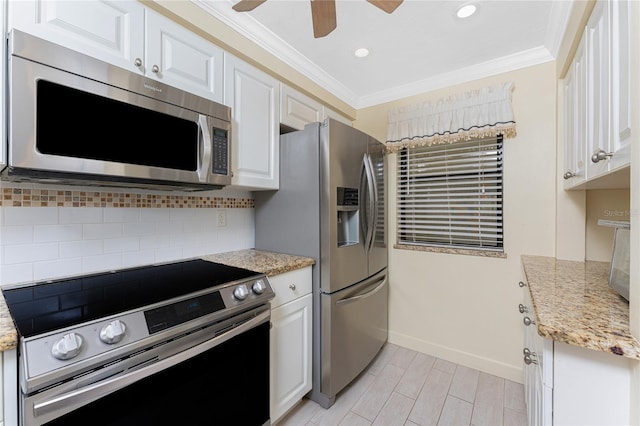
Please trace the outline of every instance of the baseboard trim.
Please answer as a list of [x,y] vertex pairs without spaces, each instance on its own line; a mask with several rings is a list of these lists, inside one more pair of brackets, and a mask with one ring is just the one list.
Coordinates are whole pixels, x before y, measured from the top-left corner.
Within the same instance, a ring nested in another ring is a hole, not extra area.
[[523,382],[523,371],[521,367],[507,364],[448,347],[419,339],[399,333],[393,331],[389,331],[388,340],[391,343],[452,362],[490,374],[522,384]]

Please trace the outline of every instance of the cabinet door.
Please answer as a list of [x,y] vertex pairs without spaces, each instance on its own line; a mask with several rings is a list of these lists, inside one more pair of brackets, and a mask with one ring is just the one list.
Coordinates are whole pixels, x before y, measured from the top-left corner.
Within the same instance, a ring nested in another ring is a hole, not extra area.
[[9,28],[13,27],[123,68],[136,72],[141,72],[135,64],[136,59],[143,59],[144,8],[142,4],[134,1],[71,1],[49,0],[30,0],[28,1],[9,1]]
[[322,121],[322,112],[323,106],[318,102],[282,83],[280,90],[280,115],[281,123],[296,130],[302,130],[306,124]]
[[272,324],[271,335],[271,421],[275,422],[288,410],[292,407],[311,389],[311,384],[312,312],[312,294],[308,294],[271,310],[271,319]]
[[252,190],[271,189],[279,189],[279,82],[274,78],[232,55],[225,53],[224,96],[224,103],[232,108],[232,168],[233,174],[232,185]]
[[589,161],[587,167],[587,178],[592,179],[608,171],[609,159],[604,159],[594,162],[591,156],[600,152],[610,153],[610,129],[609,125],[610,107],[609,71],[610,67],[610,34],[609,5],[607,1],[602,0],[597,2],[586,27],[587,43],[588,79],[587,104],[588,111],[587,116],[588,129],[587,133]]
[[611,3],[612,73],[612,128],[611,149],[612,153],[610,169],[615,169],[630,164],[631,135],[630,80],[631,75],[630,24],[630,1],[618,0]]
[[322,120],[326,119],[327,118],[331,118],[341,122],[350,126],[353,126],[353,124],[349,119],[334,111],[329,108],[325,107],[323,107],[323,115]]
[[573,61],[563,83],[564,107],[564,162],[565,166],[563,174],[565,190],[585,181],[586,168],[585,164],[586,158],[586,71],[584,41],[583,37],[578,47]]
[[146,10],[146,56],[142,67],[146,75],[159,80],[169,85],[177,87],[195,94],[221,103],[223,99],[223,50],[215,45],[162,15],[150,10]]
[[[3,169],[6,164],[7,147],[5,143],[6,139],[5,112],[6,90],[0,90],[0,140],[4,142],[0,144],[0,170]],[[5,64],[7,64],[6,57],[7,52],[6,43],[2,43],[0,47],[0,61],[4,65],[0,67],[0,83],[2,88],[6,87],[6,70]],[[6,19],[5,21],[7,4],[9,2],[3,1],[0,4],[0,30],[2,30],[2,34],[6,34],[5,27]]]

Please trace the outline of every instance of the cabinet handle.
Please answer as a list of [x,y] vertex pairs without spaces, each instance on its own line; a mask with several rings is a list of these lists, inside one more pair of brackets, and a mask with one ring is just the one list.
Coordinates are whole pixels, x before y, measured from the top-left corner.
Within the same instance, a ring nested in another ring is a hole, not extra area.
[[292,291],[295,291],[296,289],[296,285],[294,284],[290,284],[289,287]]
[[524,317],[523,322],[525,326],[530,326],[531,324],[535,324],[535,321],[531,320],[528,316],[526,317]]
[[571,178],[576,176],[576,174],[570,171],[567,171],[563,176],[564,179],[567,180]]
[[536,357],[537,357],[536,353],[531,352],[530,349],[529,349],[525,347],[523,350],[523,355],[527,356]]
[[521,304],[520,303],[518,308],[520,313],[528,313],[528,309],[525,305]]
[[152,70],[153,73],[158,74],[159,72],[159,67],[157,65],[153,65]]
[[134,65],[137,67],[141,67],[142,65],[142,60],[140,58],[136,58],[134,61]]
[[595,153],[591,156],[591,160],[593,163],[597,163],[602,160],[607,159],[613,156],[614,152],[608,153],[601,149],[599,151]]
[[534,364],[538,364],[537,360],[533,359],[530,355],[525,355],[524,358],[524,363],[527,365]]
[[522,281],[519,282],[519,287],[524,287],[527,285]]

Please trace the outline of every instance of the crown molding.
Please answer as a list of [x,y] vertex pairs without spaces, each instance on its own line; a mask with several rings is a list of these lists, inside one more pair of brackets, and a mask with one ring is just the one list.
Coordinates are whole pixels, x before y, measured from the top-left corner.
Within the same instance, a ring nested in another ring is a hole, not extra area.
[[548,49],[553,57],[557,58],[568,24],[571,14],[575,4],[575,0],[566,0],[564,1],[553,1],[551,9],[544,44]]
[[236,12],[230,7],[235,3],[230,1],[202,0],[190,0],[195,4],[237,32],[291,67],[346,103],[350,106],[356,105],[359,97],[351,90],[317,66],[297,50],[277,36],[249,15]]
[[528,50],[411,83],[394,87],[365,96],[359,96],[313,63],[293,47],[278,37],[249,15],[236,12],[230,7],[235,3],[231,1],[201,0],[189,0],[240,34],[288,65],[355,109],[359,109],[397,100],[422,93],[439,89],[551,61],[555,59],[575,0],[561,1],[554,1],[545,39],[545,45]]
[[542,46],[532,49],[460,69],[412,83],[395,87],[366,96],[360,97],[354,108],[359,109],[397,100],[418,94],[436,90],[455,85],[508,72],[551,61],[555,59],[546,47]]

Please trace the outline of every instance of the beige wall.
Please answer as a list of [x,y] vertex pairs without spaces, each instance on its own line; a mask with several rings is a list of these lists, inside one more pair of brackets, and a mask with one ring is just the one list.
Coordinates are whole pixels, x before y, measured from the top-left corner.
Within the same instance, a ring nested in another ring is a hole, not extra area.
[[[556,90],[555,62],[544,64],[357,111],[355,126],[382,140],[386,137],[387,112],[391,108],[509,81],[514,82],[513,103],[518,136],[504,142],[504,223],[506,259],[401,250],[390,248],[390,341],[516,381],[522,381],[522,356],[523,324],[516,307],[522,300],[522,289],[517,286],[521,276],[520,254],[555,256],[556,141],[555,134]],[[395,243],[396,220],[395,155],[390,155],[389,159],[389,245]]]
[[618,220],[630,221],[630,193],[629,189],[620,189],[618,190],[592,190],[586,191],[586,259],[598,261],[611,261],[614,233],[614,228],[601,226],[597,223],[599,219],[620,221]]

